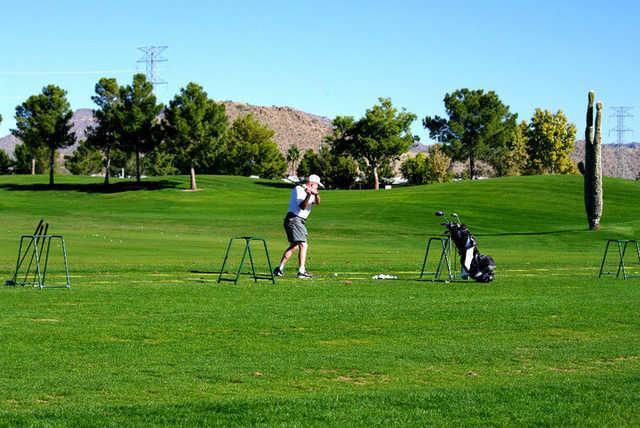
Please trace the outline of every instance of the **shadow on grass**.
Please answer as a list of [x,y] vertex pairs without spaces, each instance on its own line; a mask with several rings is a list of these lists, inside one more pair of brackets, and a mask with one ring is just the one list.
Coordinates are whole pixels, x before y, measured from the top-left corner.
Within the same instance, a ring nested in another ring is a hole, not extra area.
[[295,185],[294,183],[282,182],[276,182],[260,181],[256,181],[255,184],[258,185],[282,189],[290,189],[294,187]]
[[551,231],[529,232],[512,232],[490,233],[474,233],[474,235],[478,237],[499,236],[533,236],[554,235],[558,235],[572,233],[585,232],[590,230],[587,228],[580,229],[576,229],[558,230]]
[[147,181],[139,183],[133,182],[119,182],[106,185],[99,183],[63,183],[51,185],[45,184],[1,184],[0,189],[5,189],[11,191],[72,191],[90,193],[102,193],[107,194],[143,190],[152,190],[173,189],[178,187],[181,183],[177,181],[169,180],[160,180],[158,181]]

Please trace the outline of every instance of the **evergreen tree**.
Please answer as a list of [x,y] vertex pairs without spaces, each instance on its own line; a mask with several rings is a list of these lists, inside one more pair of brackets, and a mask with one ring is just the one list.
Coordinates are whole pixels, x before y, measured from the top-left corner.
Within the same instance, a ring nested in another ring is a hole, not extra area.
[[179,171],[175,166],[175,156],[167,147],[166,143],[162,143],[157,146],[149,153],[144,157],[144,170],[147,175],[158,176],[176,175]]
[[303,155],[298,164],[296,173],[298,177],[302,178],[310,176],[312,174],[317,174],[321,171],[323,174],[323,178],[326,184],[325,164],[321,160],[319,155],[314,152],[313,150],[309,149]]
[[283,177],[288,166],[284,157],[273,140],[275,132],[257,121],[252,115],[248,114],[237,118],[230,128],[228,140],[228,172],[238,175],[256,175],[266,178]]
[[111,153],[111,168],[110,175],[113,176],[134,177],[136,174],[136,155],[132,153],[119,149],[114,149]]
[[[5,151],[0,149],[0,174],[7,174],[11,171],[9,169],[12,165],[11,159],[10,159],[8,155]],[[2,123],[2,115],[0,115],[0,123]]]
[[[508,106],[503,104],[495,92],[491,91],[486,93],[482,90],[470,90],[466,88],[445,95],[444,102],[448,118],[426,116],[423,121],[423,126],[429,130],[430,137],[441,143],[449,156],[458,161],[464,161],[469,160],[469,174],[472,179],[476,173],[475,163],[479,158],[493,163],[505,155],[505,146],[508,142],[516,125],[517,115],[510,113]],[[494,157],[495,152],[500,155]]]
[[91,97],[94,102],[99,108],[92,111],[98,125],[88,128],[87,135],[87,150],[91,147],[99,150],[103,153],[104,161],[105,185],[108,185],[111,173],[112,152],[118,148],[120,136],[118,133],[119,126],[118,117],[118,112],[121,107],[120,96],[120,88],[115,78],[101,78],[95,86],[95,95]]
[[88,144],[87,141],[82,141],[72,156],[66,158],[65,166],[73,175],[89,175],[98,173],[102,170],[103,162],[102,153],[96,148]]
[[10,168],[12,164],[11,160],[8,155],[4,150],[0,149],[0,175],[10,174]]
[[45,172],[46,160],[46,149],[42,148],[29,148],[25,143],[16,145],[14,152],[14,173],[19,174],[41,174]]
[[187,168],[191,177],[191,190],[197,190],[195,167],[208,167],[210,155],[217,152],[223,143],[223,139],[228,127],[228,121],[223,104],[219,104],[210,99],[202,87],[195,83],[191,82],[174,97],[165,113],[166,122],[170,144],[169,148],[175,155],[179,170],[184,173]]
[[120,88],[120,104],[116,112],[115,118],[117,125],[117,132],[121,138],[121,144],[124,150],[135,155],[135,167],[136,181],[140,184],[141,168],[141,154],[151,152],[154,147],[160,143],[158,128],[158,116],[163,107],[162,104],[158,104],[154,95],[152,83],[147,80],[144,74],[135,74],[132,84]]
[[13,135],[22,140],[32,154],[37,153],[38,149],[44,148],[48,149],[49,163],[49,184],[54,185],[55,158],[57,149],[71,146],[75,141],[75,134],[70,130],[72,126],[70,122],[73,113],[66,98],[66,91],[54,85],[44,87],[41,94],[29,97],[26,101],[16,108],[16,128],[11,131]]

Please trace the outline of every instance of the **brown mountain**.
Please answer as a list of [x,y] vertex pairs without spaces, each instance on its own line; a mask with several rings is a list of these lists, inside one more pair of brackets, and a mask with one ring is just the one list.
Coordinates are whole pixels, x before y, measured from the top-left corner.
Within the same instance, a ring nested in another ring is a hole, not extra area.
[[[251,114],[259,121],[275,131],[274,140],[284,154],[290,146],[294,144],[299,148],[302,153],[308,149],[318,150],[324,137],[332,131],[331,121],[327,118],[307,113],[288,107],[270,106],[272,107],[258,106],[230,101],[223,101],[230,121],[231,122],[240,116]],[[72,117],[73,128],[78,142],[71,147],[61,150],[62,153],[72,153],[76,148],[79,141],[85,138],[87,128],[94,123],[92,109],[78,109]],[[0,139],[0,147],[12,157],[16,146],[21,140],[9,135]]]
[[[603,144],[601,149],[603,176],[628,178],[629,179],[634,179],[640,176],[640,143],[632,143],[628,144]],[[571,157],[574,161],[578,162],[584,159],[584,150],[585,140],[577,141]]]
[[13,158],[14,150],[15,150],[15,146],[21,143],[19,139],[10,134],[6,136],[1,138],[0,139],[0,149],[6,152],[9,156]]
[[284,154],[291,145],[296,145],[302,154],[309,149],[318,150],[324,137],[332,131],[331,121],[327,118],[307,113],[288,107],[270,106],[272,107],[258,106],[230,101],[223,101],[230,122],[234,121],[237,117],[251,114],[259,121],[275,132],[274,140]]

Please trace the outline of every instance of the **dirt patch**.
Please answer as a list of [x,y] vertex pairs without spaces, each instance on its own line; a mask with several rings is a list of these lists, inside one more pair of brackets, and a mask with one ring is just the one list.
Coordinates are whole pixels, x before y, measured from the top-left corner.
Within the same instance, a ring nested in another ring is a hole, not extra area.
[[573,373],[577,371],[577,369],[573,368],[563,368],[553,367],[549,369],[552,370],[550,371],[565,373]]
[[338,382],[344,382],[351,383],[357,385],[365,385],[369,382],[367,382],[362,378],[356,377],[356,378],[346,375],[341,375],[336,378],[332,379],[333,381]]

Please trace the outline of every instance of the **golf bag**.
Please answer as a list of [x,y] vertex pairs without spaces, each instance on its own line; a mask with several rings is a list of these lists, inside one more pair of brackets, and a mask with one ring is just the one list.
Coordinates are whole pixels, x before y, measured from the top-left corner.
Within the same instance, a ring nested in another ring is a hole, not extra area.
[[494,278],[494,271],[496,267],[495,261],[490,256],[481,254],[478,249],[476,240],[465,224],[461,224],[457,215],[453,214],[457,221],[453,221],[447,220],[443,225],[447,227],[447,233],[455,246],[460,256],[460,261],[462,273],[461,275],[463,279],[470,277],[479,282],[491,282]]

